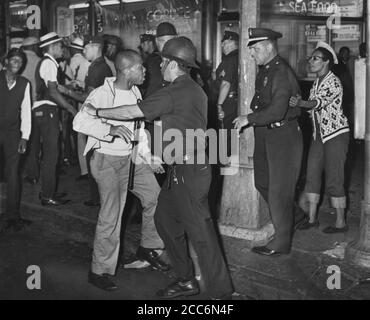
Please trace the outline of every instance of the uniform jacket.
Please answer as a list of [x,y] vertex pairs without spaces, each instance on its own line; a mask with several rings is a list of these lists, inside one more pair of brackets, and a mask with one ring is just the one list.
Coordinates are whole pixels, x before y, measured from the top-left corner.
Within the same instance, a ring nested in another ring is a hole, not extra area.
[[266,65],[261,67],[256,78],[255,91],[255,95],[251,103],[251,108],[253,113],[248,115],[248,122],[255,126],[264,126],[284,120],[290,120],[298,117],[301,112],[298,108],[290,108],[289,103],[290,97],[294,96],[300,93],[300,89],[294,73],[290,66],[279,56],[277,56]]
[[310,100],[316,100],[318,104],[311,113],[313,121],[314,133],[314,137],[316,137],[316,128],[315,121],[317,120],[320,128],[320,132],[323,143],[343,133],[350,131],[347,119],[343,113],[342,105],[343,97],[343,90],[342,85],[338,77],[334,73],[330,71],[319,85],[319,79],[316,79],[310,93]]
[[[73,129],[88,136],[88,141],[84,153],[85,156],[91,149],[100,149],[100,141],[112,142],[114,137],[110,135],[110,131],[111,125],[104,119],[97,118],[87,113],[84,108],[82,108],[75,117],[73,121]],[[92,91],[86,100],[85,104],[89,103],[98,108],[112,108],[115,104],[115,93],[114,82],[116,78],[106,78],[104,85],[99,87]],[[147,155],[150,151],[146,134],[144,130],[144,123],[140,130],[140,141],[138,147],[138,154],[142,156]],[[122,122],[122,125],[124,125],[133,131],[133,121]],[[131,148],[128,153],[129,155],[131,152]],[[137,87],[133,88],[138,91]]]

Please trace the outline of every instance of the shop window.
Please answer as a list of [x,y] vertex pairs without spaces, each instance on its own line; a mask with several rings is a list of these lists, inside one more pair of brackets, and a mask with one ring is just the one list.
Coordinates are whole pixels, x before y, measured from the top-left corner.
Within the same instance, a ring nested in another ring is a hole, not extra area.
[[[180,1],[172,0],[150,0],[130,3],[121,3],[103,6],[95,1],[95,8],[98,34],[111,34],[119,36],[123,41],[126,48],[138,49],[139,43],[139,35],[148,32],[154,32],[158,24],[162,22],[169,22],[175,25],[178,33],[189,38],[193,41],[199,53],[201,48],[201,1],[193,0],[184,0]],[[74,10],[74,31],[83,35],[90,34],[90,27],[88,21],[88,7],[81,1],[81,5],[75,4],[69,7]]]
[[279,40],[279,48],[281,56],[286,59],[295,71],[299,79],[304,80],[312,80],[315,75],[309,73],[307,66],[307,57],[311,55],[315,48],[318,41],[324,41],[330,44],[338,54],[341,47],[346,46],[350,48],[352,56],[357,56],[359,46],[362,41],[364,26],[363,10],[364,4],[362,0],[358,1],[343,0],[331,1],[309,1],[305,0],[295,1],[273,1],[261,0],[261,26],[273,29],[282,33],[284,37]]

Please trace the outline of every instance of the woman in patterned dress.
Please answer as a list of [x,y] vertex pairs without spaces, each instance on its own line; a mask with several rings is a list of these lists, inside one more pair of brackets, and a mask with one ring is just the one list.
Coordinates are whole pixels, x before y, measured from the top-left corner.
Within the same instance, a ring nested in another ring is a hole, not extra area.
[[344,185],[344,169],[347,156],[350,133],[348,121],[343,112],[342,106],[343,96],[343,88],[339,79],[330,69],[339,62],[334,51],[327,43],[319,42],[309,61],[310,72],[316,73],[317,77],[311,90],[309,100],[304,102],[299,95],[290,99],[290,106],[303,108],[309,110],[313,125],[313,135],[309,152],[305,188],[299,200],[300,207],[309,214],[309,220],[300,226],[300,230],[318,227],[317,209],[319,204],[323,170],[325,173],[326,192],[330,197],[331,203],[336,212],[336,225],[323,229],[323,233],[337,233],[349,231],[345,220],[346,199]]

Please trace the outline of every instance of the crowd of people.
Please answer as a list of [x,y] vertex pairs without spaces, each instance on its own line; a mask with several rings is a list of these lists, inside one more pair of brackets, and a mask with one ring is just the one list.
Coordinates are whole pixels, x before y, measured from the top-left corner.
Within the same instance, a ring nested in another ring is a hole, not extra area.
[[[161,271],[173,270],[178,279],[156,293],[159,298],[168,299],[199,294],[200,289],[189,253],[189,242],[195,250],[207,293],[211,299],[230,299],[233,292],[232,283],[210,211],[208,198],[212,175],[211,165],[196,161],[208,152],[206,142],[200,142],[170,162],[154,152],[157,141],[145,133],[177,129],[183,134],[184,146],[188,143],[187,130],[207,130],[208,108],[214,108],[218,119],[218,128],[228,130],[227,152],[230,157],[230,133],[233,128],[240,131],[253,127],[255,134],[254,170],[256,188],[267,202],[275,232],[273,240],[265,246],[252,248],[254,253],[270,256],[290,253],[294,231],[319,226],[317,212],[321,194],[322,174],[325,170],[326,190],[337,213],[336,225],[322,230],[326,233],[339,233],[348,231],[346,223],[345,165],[350,142],[351,114],[345,112],[354,103],[348,92],[353,84],[344,83],[347,58],[346,48],[338,56],[327,43],[319,42],[308,62],[309,70],[317,75],[308,100],[303,100],[295,73],[278,53],[278,41],[283,35],[270,29],[250,28],[248,47],[259,68],[250,114],[238,116],[239,56],[239,34],[227,30],[222,40],[223,59],[213,78],[206,79],[200,74],[194,45],[188,38],[180,36],[172,23],[159,23],[155,34],[141,34],[139,50],[124,49],[121,39],[115,36],[74,37],[66,44],[54,31],[42,36],[25,38],[20,49],[11,49],[7,54],[0,76],[0,145],[2,149],[7,187],[6,219],[8,228],[21,229],[31,223],[20,216],[20,174],[26,183],[41,184],[40,201],[43,206],[63,206],[68,202],[67,195],[57,192],[57,177],[63,165],[69,165],[76,153],[81,172],[76,181],[89,180],[90,198],[83,203],[87,206],[100,208],[95,234],[92,261],[87,281],[100,288],[109,291],[118,289],[111,277],[115,275],[119,258],[122,215],[129,191],[140,200],[142,221],[141,240],[134,259],[125,263],[124,268],[141,268],[149,266]],[[295,196],[303,155],[302,133],[298,120],[303,111],[308,111],[312,120],[313,134],[309,152],[305,187],[296,206]],[[165,250],[171,264],[161,259]]]

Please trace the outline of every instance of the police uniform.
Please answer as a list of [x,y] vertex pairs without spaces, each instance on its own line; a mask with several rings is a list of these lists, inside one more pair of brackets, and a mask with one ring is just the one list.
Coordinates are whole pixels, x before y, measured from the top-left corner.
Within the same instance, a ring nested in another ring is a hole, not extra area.
[[[227,55],[223,57],[222,61],[216,71],[216,76],[219,87],[223,81],[227,81],[230,85],[230,89],[227,97],[222,106],[225,116],[223,120],[225,129],[234,129],[233,121],[237,117],[238,113],[238,94],[239,72],[239,50],[237,49]],[[237,33],[229,31],[225,31],[224,37],[222,41],[228,40],[232,40],[239,41],[239,36]]]
[[[155,51],[148,55],[146,59],[143,64],[146,69],[146,77],[142,88],[144,92],[144,98],[154,93],[162,88],[164,82],[160,67],[162,60],[156,49]],[[154,35],[148,34],[141,34],[140,37],[140,42],[142,43],[146,41],[152,41],[155,45],[155,39]]]
[[[293,71],[278,54],[273,60],[259,69],[255,85],[255,94],[251,104],[252,113],[248,115],[248,122],[255,127],[255,143],[254,160],[255,184],[257,189],[268,204],[273,225],[275,229],[274,239],[267,245],[271,252],[290,253],[294,222],[293,209],[295,190],[300,170],[303,148],[302,135],[297,120],[301,110],[297,108],[289,108],[289,98],[299,93],[299,87]],[[283,35],[268,29],[250,29],[250,39],[249,46],[263,40],[279,38]]]
[[[201,271],[209,295],[216,298],[232,294],[231,282],[225,262],[223,258],[208,206],[208,194],[211,181],[211,166],[207,164],[197,164],[197,155],[205,153],[206,144],[200,144],[192,153],[179,155],[174,164],[169,165],[168,173],[160,194],[155,215],[156,227],[165,244],[166,250],[177,275],[185,284],[187,280],[196,282],[191,258],[189,257],[186,236],[191,242],[197,254]],[[207,97],[199,85],[191,79],[190,75],[186,74],[178,77],[167,87],[150,96],[138,105],[148,121],[160,117],[163,124],[163,131],[174,129],[180,130],[184,138],[183,142],[185,151],[187,144],[195,142],[187,139],[185,133],[187,129],[200,129],[205,131],[207,126]],[[163,50],[162,55],[173,60],[173,56],[165,53],[179,50],[184,44],[188,51],[183,56],[190,55],[191,64],[188,60],[182,64],[195,67],[195,47],[188,38],[180,37],[168,41]],[[182,282],[177,282],[176,285],[170,286],[160,292],[159,296],[163,298],[170,298],[183,293],[179,287]],[[163,144],[165,148],[169,144]],[[189,54],[189,50],[194,54]]]

